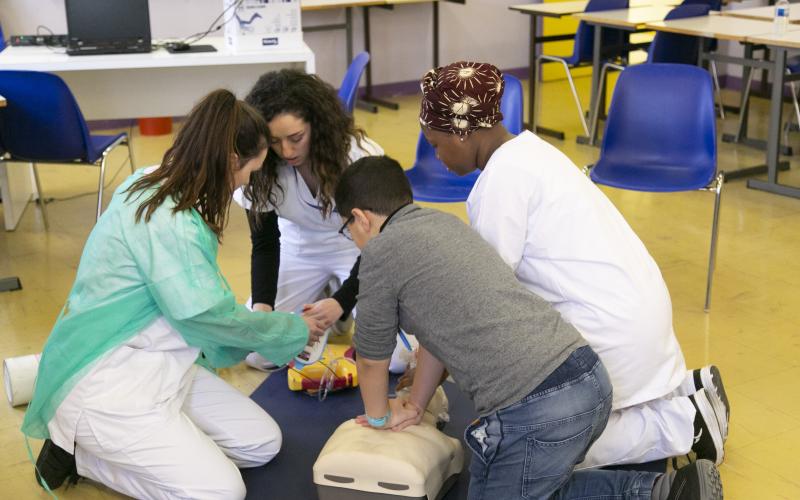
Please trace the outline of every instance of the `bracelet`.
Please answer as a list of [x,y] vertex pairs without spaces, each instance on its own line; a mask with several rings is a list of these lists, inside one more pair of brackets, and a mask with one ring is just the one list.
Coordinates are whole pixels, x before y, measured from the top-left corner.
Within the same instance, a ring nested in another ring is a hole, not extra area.
[[374,418],[367,415],[367,419],[368,423],[371,427],[377,428],[381,428],[385,426],[388,422],[391,416],[391,410],[388,410],[386,415],[380,418]]

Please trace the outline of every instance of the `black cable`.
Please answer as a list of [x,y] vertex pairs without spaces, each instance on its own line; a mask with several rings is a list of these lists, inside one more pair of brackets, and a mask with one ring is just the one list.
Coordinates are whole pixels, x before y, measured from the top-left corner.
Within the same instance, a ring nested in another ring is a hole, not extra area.
[[[55,36],[54,32],[48,27],[44,25],[38,25],[36,29],[36,36],[42,36],[41,30],[46,30],[51,37]],[[60,46],[56,46],[49,44],[45,44],[44,46],[53,52],[59,54],[67,54],[66,49],[62,51],[63,50],[56,50],[56,48]]]
[[180,43],[192,44],[201,40],[211,33],[220,30],[226,23],[231,21],[234,17],[231,17],[216,26],[215,25],[220,19],[224,17],[227,12],[233,9],[235,17],[235,10],[242,4],[244,0],[238,0],[226,8],[212,21],[208,29],[204,32],[198,32],[184,38]]

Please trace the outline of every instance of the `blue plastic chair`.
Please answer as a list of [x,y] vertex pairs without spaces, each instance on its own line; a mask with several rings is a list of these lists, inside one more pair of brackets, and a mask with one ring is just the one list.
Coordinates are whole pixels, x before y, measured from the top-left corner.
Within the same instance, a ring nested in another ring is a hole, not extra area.
[[2,25],[0,25],[0,52],[4,50],[6,46],[6,44],[2,28]]
[[710,10],[719,11],[721,10],[722,0],[683,0],[682,5],[704,5],[709,6]]
[[53,74],[31,71],[5,70],[0,72],[0,94],[7,98],[8,103],[0,117],[0,141],[11,161],[31,162],[40,199],[45,227],[48,228],[47,214],[37,168],[37,163],[74,163],[99,165],[100,169],[96,218],[101,217],[105,171],[108,153],[120,144],[127,146],[131,169],[134,170],[133,153],[127,133],[111,135],[91,135],[74,96],[61,78]]
[[[698,58],[700,45],[700,41],[698,37],[657,31],[648,49],[647,63],[670,63],[696,65]],[[665,20],[705,16],[708,15],[710,9],[707,4],[685,4],[675,7],[665,16]]]
[[[581,124],[585,134],[590,135],[581,103],[569,68],[592,63],[593,59],[594,37],[594,26],[580,21],[576,31],[572,55],[567,57],[541,54],[536,58],[536,64],[541,65],[542,61],[557,62],[562,64],[579,114]],[[584,12],[593,12],[628,8],[628,0],[589,0]],[[620,30],[604,28],[603,33],[603,46],[608,47],[625,43],[627,39],[627,33]],[[539,91],[540,81],[536,80],[535,85],[537,86],[536,95],[541,95]],[[537,117],[533,116],[532,121],[534,128],[537,121]],[[534,114],[538,114],[538,108]]]
[[[445,166],[436,156],[436,151],[420,132],[417,147],[415,165],[405,172],[412,186],[414,199],[419,201],[436,202],[461,202],[467,199],[472,188],[481,171],[477,170],[463,176],[459,176],[449,171]],[[500,107],[503,115],[503,125],[513,134],[520,134],[523,130],[523,97],[522,84],[515,76],[504,74],[505,87]]]
[[721,191],[724,180],[724,172],[717,172],[717,158],[714,101],[711,79],[706,70],[690,65],[653,63],[629,67],[621,73],[613,94],[599,160],[590,171],[590,178],[597,183],[624,189],[653,192],[672,192],[694,190],[712,191],[716,193],[714,208],[705,305],[705,311],[709,309],[713,271],[715,264]]
[[[648,50],[648,63],[673,63],[693,65],[697,64],[700,47],[703,42],[700,38],[663,32],[657,32]],[[693,17],[708,16],[710,10],[719,10],[721,5],[719,1],[714,2],[686,0],[682,4],[676,7],[666,16],[665,20]],[[720,118],[725,120],[725,114],[721,98],[721,93],[716,62],[712,58],[709,62],[709,67],[713,80],[716,97],[719,107]],[[707,50],[712,52],[716,50],[716,40],[711,40]]]
[[361,52],[355,56],[348,69],[339,88],[338,95],[347,113],[352,114],[356,102],[356,98],[359,82],[370,59],[369,52]]

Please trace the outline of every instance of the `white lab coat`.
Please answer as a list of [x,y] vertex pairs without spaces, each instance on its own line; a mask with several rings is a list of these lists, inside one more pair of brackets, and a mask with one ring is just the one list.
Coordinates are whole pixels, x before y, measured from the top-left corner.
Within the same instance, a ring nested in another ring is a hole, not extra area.
[[[497,250],[527,288],[548,301],[578,330],[597,353],[608,370],[614,390],[613,409],[631,408],[667,397],[680,385],[686,374],[685,361],[672,327],[672,308],[668,290],[658,267],[642,243],[607,197],[560,151],[531,133],[526,131],[497,149],[480,175],[467,201],[467,212],[472,227]],[[676,449],[688,451],[691,441],[691,419],[689,419],[687,438],[681,430],[679,443],[663,447],[670,457]],[[695,415],[689,400],[678,403],[679,427],[685,430],[688,414]],[[604,459],[619,463],[618,458]],[[666,413],[649,411],[657,416]]]
[[[293,166],[283,163],[278,167],[278,184],[283,188],[274,206],[269,206],[268,210],[275,210],[279,217],[278,221],[281,235],[280,265],[275,310],[300,313],[303,305],[318,300],[325,287],[332,279],[341,284],[347,277],[360,252],[353,242],[337,233],[343,221],[335,212],[324,218],[315,196]],[[379,145],[367,138],[362,139],[361,146],[352,138],[349,159],[351,163],[365,156],[384,155],[383,149]],[[238,189],[234,195],[234,200],[245,209],[251,209],[251,204]]]

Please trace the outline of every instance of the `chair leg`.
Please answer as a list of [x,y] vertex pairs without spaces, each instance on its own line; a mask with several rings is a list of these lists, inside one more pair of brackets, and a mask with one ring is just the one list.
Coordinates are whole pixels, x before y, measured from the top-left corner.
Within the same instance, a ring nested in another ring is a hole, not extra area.
[[721,88],[719,83],[718,74],[716,63],[713,59],[710,62],[710,67],[714,85],[717,101],[719,107],[719,111],[720,119],[725,120],[725,113],[721,95]]
[[100,165],[100,170],[98,190],[98,194],[96,216],[96,221],[98,220],[102,212],[103,197],[104,187],[104,180],[105,172],[107,161],[107,152],[103,154]]
[[38,195],[38,201],[41,208],[44,226],[45,230],[49,230],[49,223],[45,199],[41,186],[38,168],[36,163],[32,163],[34,178]]
[[575,101],[582,127],[586,136],[589,136],[589,131],[584,114],[570,70],[568,64],[563,59],[553,56],[541,55],[537,58],[554,62],[558,62],[563,65],[572,94]]
[[[785,83],[785,84],[789,86],[792,97],[792,102],[794,109],[795,115],[798,119],[798,124],[800,124],[800,109],[798,106],[797,93],[797,89],[794,81],[790,81]],[[783,132],[783,144],[789,144],[789,134],[793,121],[791,117],[787,117],[787,119],[782,128]],[[788,76],[792,74],[788,68],[785,73]]]
[[721,196],[721,192],[724,182],[724,172],[720,171],[717,175],[715,185],[711,188],[715,193],[714,209],[712,223],[712,229],[707,280],[707,285],[704,309],[705,313],[710,310],[710,306],[712,283],[713,273],[715,268],[719,223],[719,213]]
[[[603,99],[598,98],[595,102],[590,116],[591,126],[589,137],[589,144],[593,145],[596,143],[596,139],[598,128],[600,109],[599,111],[600,104]],[[606,84],[607,72],[609,68],[616,69],[620,71],[624,70],[624,66],[608,62],[602,67],[598,84],[597,95],[600,96],[602,91],[605,87]]]
[[798,102],[798,91],[794,81],[789,83],[792,95],[793,104],[798,124],[800,127],[800,105]]
[[131,173],[135,173],[135,165],[134,154],[133,150],[132,137],[128,136],[127,137],[125,144],[128,150],[128,155]]

